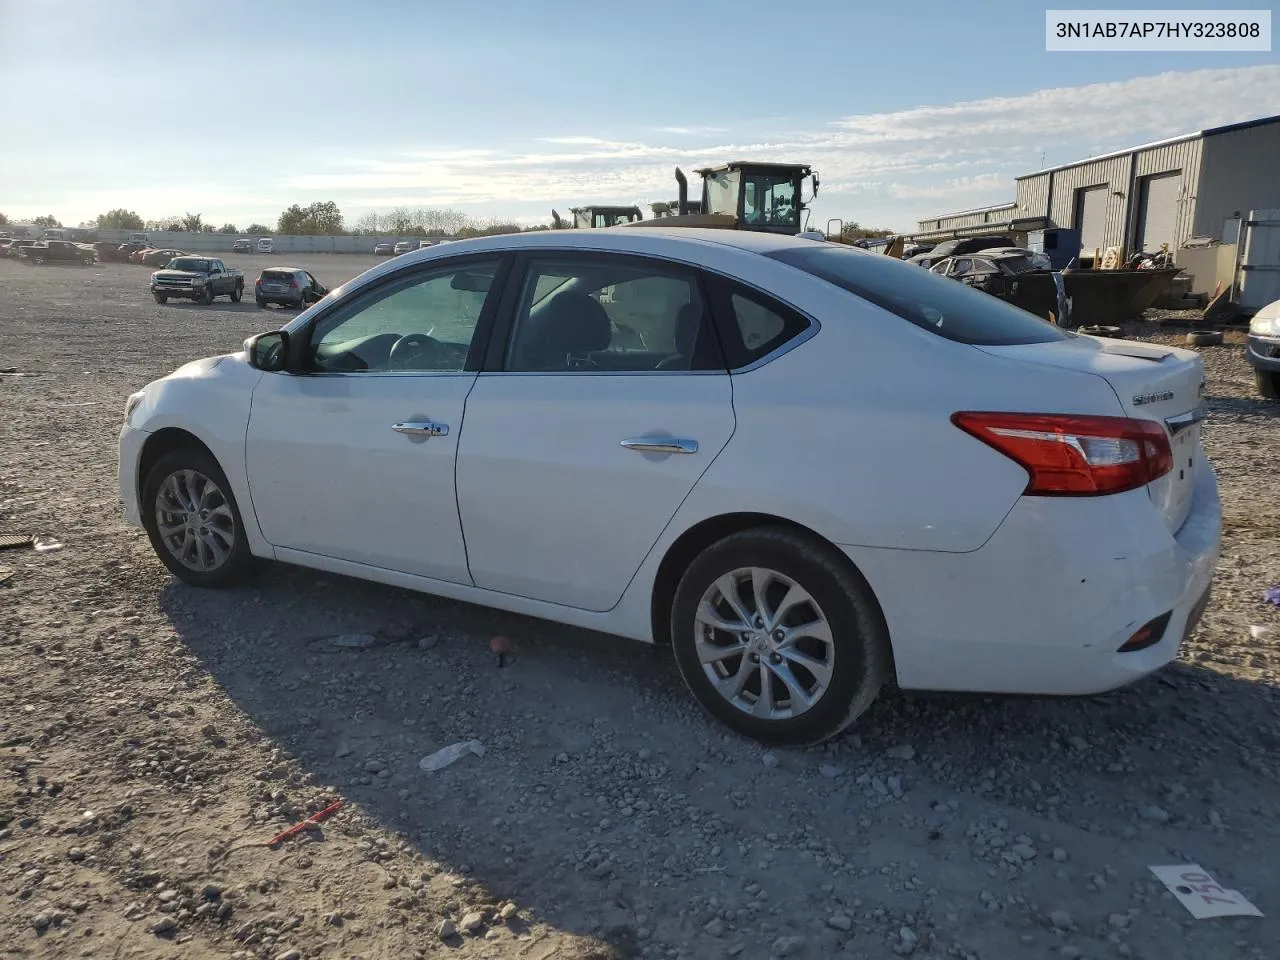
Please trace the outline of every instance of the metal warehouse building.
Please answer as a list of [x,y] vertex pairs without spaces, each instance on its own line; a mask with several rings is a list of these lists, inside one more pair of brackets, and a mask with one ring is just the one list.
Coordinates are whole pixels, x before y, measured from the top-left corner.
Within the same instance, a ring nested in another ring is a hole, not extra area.
[[918,240],[935,240],[984,233],[1023,234],[1043,227],[1080,229],[1082,253],[1117,245],[1127,253],[1158,250],[1165,243],[1173,252],[1194,236],[1235,242],[1240,220],[1252,209],[1280,208],[1280,115],[1192,133],[1016,177],[1017,197],[1012,203],[940,216],[919,222]]

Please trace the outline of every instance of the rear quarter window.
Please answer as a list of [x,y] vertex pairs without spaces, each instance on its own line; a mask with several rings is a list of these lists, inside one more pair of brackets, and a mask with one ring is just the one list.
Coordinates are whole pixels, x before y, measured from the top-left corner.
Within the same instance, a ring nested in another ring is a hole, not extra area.
[[988,294],[904,261],[852,248],[815,242],[811,247],[791,247],[769,253],[769,257],[799,269],[839,287],[943,338],[972,345],[1010,345],[1050,342],[1068,339],[1070,334],[1039,317]]

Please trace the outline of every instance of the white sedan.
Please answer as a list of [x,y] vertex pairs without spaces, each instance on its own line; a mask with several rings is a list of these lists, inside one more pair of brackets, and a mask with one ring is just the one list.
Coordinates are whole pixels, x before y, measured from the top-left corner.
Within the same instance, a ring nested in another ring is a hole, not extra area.
[[417,251],[369,270],[277,330],[248,339],[240,352],[192,362],[130,397],[120,441],[119,482],[127,520],[144,528],[161,560],[184,582],[213,588],[240,582],[263,558],[284,561],[671,646],[685,682],[704,707],[732,728],[767,743],[813,743],[835,734],[864,711],[887,682],[904,688],[1044,694],[1093,694],[1133,681],[1169,663],[1204,609],[1220,543],[1221,511],[1215,474],[1201,447],[1202,361],[1191,351],[1074,335],[994,298],[904,262],[835,244],[745,231],[653,227],[532,233],[467,240]]

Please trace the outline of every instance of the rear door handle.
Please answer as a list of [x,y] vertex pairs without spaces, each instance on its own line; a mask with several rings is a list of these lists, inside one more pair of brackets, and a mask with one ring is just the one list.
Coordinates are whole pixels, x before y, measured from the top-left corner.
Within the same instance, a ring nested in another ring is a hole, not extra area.
[[430,421],[421,421],[417,422],[399,422],[392,425],[393,431],[412,436],[435,437],[448,435],[449,429],[447,425]]
[[674,454],[692,454],[697,452],[699,443],[695,440],[663,436],[644,436],[626,439],[620,442],[624,448],[641,452],[652,452]]

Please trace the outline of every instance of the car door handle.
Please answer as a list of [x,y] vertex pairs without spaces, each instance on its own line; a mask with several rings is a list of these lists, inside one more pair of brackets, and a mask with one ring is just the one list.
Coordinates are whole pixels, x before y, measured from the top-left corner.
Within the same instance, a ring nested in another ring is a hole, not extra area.
[[663,436],[644,436],[621,440],[620,443],[624,448],[641,452],[651,452],[675,454],[692,454],[697,452],[698,444],[695,440]]
[[449,429],[447,425],[430,421],[421,421],[417,422],[399,422],[392,425],[392,429],[397,432],[412,436],[422,436],[426,437],[447,436]]

